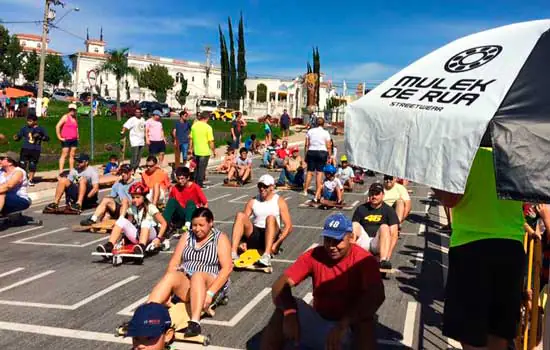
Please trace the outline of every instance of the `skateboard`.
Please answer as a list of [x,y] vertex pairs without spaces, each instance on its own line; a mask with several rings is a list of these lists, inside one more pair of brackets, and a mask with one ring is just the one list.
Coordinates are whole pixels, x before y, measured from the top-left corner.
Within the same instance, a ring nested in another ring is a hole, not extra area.
[[248,180],[246,181],[241,184],[237,181],[235,180],[227,181],[226,183],[225,179],[223,185],[225,187],[241,187],[245,185],[250,183],[252,181]]
[[276,189],[279,190],[286,190],[299,191],[303,190],[303,187],[299,186],[289,185],[290,184],[286,184],[282,186],[276,186]]
[[268,172],[275,172],[280,173],[282,170],[282,168],[267,168]]
[[59,206],[55,209],[51,209],[46,207],[43,210],[43,214],[67,215],[80,215],[81,211],[79,210],[75,210],[71,209],[68,205],[61,205],[63,206]]
[[214,174],[212,175],[216,174],[223,175],[221,174],[225,175],[229,172],[227,171],[214,170],[210,170],[209,169],[208,174]]
[[94,233],[101,233],[103,234],[108,233],[111,231],[115,224],[116,220],[112,219],[107,219],[109,220],[104,220],[98,223],[96,223],[90,226],[74,225],[72,226],[72,230],[75,232],[86,232],[88,231]]
[[353,207],[348,205],[345,203],[340,204],[336,204],[332,206],[320,203],[316,203],[311,200],[309,200],[304,203],[300,204],[299,207],[304,208],[313,208],[329,210],[329,209],[350,210],[354,209],[353,208]]
[[123,245],[122,243],[118,243],[113,249],[111,253],[92,252],[92,256],[101,256],[105,262],[111,260],[113,266],[118,266],[129,260],[133,260],[135,264],[140,265],[144,262],[145,255],[135,254],[133,252],[135,244],[131,244]]
[[238,260],[234,261],[234,268],[237,270],[241,270],[258,271],[266,273],[272,273],[273,269],[271,266],[267,267],[258,264],[258,261],[261,257],[257,249],[249,249],[240,255]]

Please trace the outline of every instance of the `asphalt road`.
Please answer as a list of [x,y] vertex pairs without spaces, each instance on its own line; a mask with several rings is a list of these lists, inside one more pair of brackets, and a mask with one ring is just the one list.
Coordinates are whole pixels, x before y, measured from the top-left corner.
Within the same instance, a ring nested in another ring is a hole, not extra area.
[[[70,228],[85,216],[62,216],[42,215],[41,211],[47,202],[34,203],[27,213],[44,220],[42,227],[14,227],[0,232],[0,349],[128,349],[130,340],[113,337],[115,327],[130,318],[133,309],[140,304],[163,274],[170,255],[165,253],[146,260],[142,266],[127,264],[115,268],[90,255],[97,244],[106,240],[106,235],[72,232]],[[442,213],[437,203],[429,199],[429,188],[412,185],[413,207],[409,220],[403,225],[402,232],[392,263],[400,271],[385,280],[386,300],[379,311],[377,335],[380,348],[446,349],[454,345],[441,335],[440,327],[443,302],[443,283],[446,271],[448,237],[437,230]],[[259,333],[273,311],[268,289],[282,271],[303,252],[313,245],[321,242],[320,232],[324,219],[330,212],[317,209],[299,208],[299,204],[306,202],[306,197],[295,191],[279,192],[288,200],[295,229],[284,245],[284,251],[274,259],[274,273],[270,275],[256,272],[234,272],[231,277],[232,286],[229,304],[218,308],[216,318],[203,320],[204,332],[212,335],[212,349],[256,349]],[[220,228],[230,234],[235,213],[243,208],[246,200],[257,192],[254,184],[239,188],[221,187],[222,175],[208,175],[213,184],[206,192]],[[368,182],[353,193],[345,193],[345,201],[356,207],[363,199],[369,183],[378,178],[366,178]],[[305,283],[294,291],[296,296],[310,300],[311,284]],[[203,346],[179,343],[174,348],[199,349]],[[266,171],[259,168],[259,161],[255,160],[254,179]],[[353,215],[352,209],[343,213]],[[172,240],[172,248],[178,242]]]

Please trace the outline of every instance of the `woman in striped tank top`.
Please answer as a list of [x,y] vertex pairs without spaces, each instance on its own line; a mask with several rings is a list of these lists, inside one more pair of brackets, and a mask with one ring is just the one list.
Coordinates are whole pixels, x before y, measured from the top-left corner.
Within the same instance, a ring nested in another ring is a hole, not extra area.
[[195,210],[192,216],[191,230],[182,236],[170,260],[167,271],[163,277],[154,288],[149,297],[149,302],[168,303],[170,297],[174,294],[185,303],[190,303],[191,311],[191,316],[188,326],[184,331],[186,336],[195,336],[201,333],[200,318],[202,311],[208,309],[214,299],[227,292],[229,281],[229,276],[233,268],[231,257],[231,247],[229,239],[226,234],[213,226],[214,218],[210,209],[202,207]]

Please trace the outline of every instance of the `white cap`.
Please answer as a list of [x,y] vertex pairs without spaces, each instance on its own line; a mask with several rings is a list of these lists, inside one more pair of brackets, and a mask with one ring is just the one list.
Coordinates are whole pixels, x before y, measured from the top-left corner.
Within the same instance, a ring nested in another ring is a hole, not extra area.
[[68,109],[75,109],[75,110],[77,109],[77,105],[74,103],[72,103],[68,105]]
[[275,181],[273,177],[272,176],[268,174],[264,174],[259,178],[258,183],[261,183],[267,186],[270,186],[275,185]]

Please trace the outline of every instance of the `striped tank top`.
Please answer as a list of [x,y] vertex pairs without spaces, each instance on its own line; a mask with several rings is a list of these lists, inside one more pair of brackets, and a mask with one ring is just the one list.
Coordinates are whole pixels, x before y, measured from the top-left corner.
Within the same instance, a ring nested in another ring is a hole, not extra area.
[[218,275],[220,268],[220,263],[218,257],[217,247],[219,238],[221,231],[213,226],[212,230],[207,239],[201,247],[197,247],[196,238],[192,231],[189,232],[186,246],[183,251],[182,258],[183,263],[180,267],[180,270],[182,270],[189,275],[191,275],[196,272],[206,272],[214,275]]

